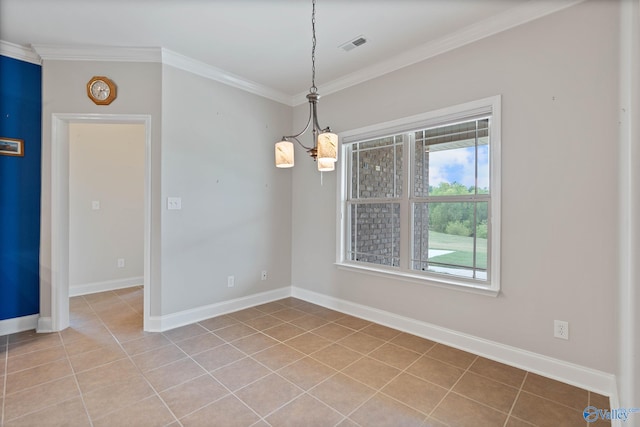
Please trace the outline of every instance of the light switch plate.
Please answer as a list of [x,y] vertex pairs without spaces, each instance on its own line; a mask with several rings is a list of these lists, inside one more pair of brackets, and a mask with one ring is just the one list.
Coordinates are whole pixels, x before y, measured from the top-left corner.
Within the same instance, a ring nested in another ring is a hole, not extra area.
[[100,208],[100,201],[92,201],[92,210],[99,210]]
[[170,210],[181,210],[181,198],[179,197],[168,197],[167,200],[167,209]]

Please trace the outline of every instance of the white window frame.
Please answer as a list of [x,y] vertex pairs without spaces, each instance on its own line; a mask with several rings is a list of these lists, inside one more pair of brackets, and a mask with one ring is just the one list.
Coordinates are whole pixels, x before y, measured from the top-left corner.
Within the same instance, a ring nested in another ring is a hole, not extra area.
[[[501,95],[491,97],[404,118],[340,133],[342,155],[338,169],[337,237],[336,264],[339,268],[372,274],[388,278],[403,280],[452,289],[494,296],[500,292],[501,192]],[[412,221],[411,196],[412,187],[409,157],[410,147],[406,145],[403,154],[404,181],[400,215],[400,267],[395,267],[351,261],[346,258],[349,230],[347,207],[348,183],[348,147],[351,143],[415,131],[439,125],[476,117],[483,114],[491,116],[489,161],[490,191],[491,196],[489,212],[489,276],[487,281],[469,280],[456,276],[411,270],[410,261],[412,238],[410,223]]]

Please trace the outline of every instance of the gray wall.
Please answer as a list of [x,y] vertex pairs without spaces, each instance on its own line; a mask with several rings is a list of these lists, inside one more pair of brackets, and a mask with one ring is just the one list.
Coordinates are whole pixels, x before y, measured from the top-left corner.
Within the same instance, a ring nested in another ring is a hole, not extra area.
[[[145,126],[141,124],[101,124],[71,123],[69,130],[69,287],[117,281],[128,283],[132,281],[142,284],[139,280],[143,276],[144,234],[144,180]],[[123,268],[118,268],[117,261],[120,257],[126,261]],[[98,201],[100,205],[98,211],[92,208],[93,201]]]
[[[281,135],[289,132],[292,108],[169,66],[164,66],[162,90],[163,101],[162,124],[162,199],[166,205],[166,197],[182,197],[182,210],[162,210],[162,296],[161,311],[163,315],[288,286],[291,282],[291,171],[274,168],[273,145]],[[235,275],[235,287],[227,288],[227,278]],[[260,281],[261,270],[268,270],[268,281]]]
[[[325,174],[323,187],[314,168],[301,162],[293,170],[293,245],[292,282],[294,286],[350,301],[609,373],[616,372],[617,330],[615,300],[618,276],[617,213],[618,200],[617,105],[618,81],[618,3],[595,1],[576,6],[323,98],[319,105],[320,124],[341,132],[500,94],[502,98],[502,293],[497,297],[477,295],[338,269],[334,264],[336,247],[336,174]],[[570,321],[570,341],[553,338],[553,319]],[[305,121],[306,105],[295,108],[294,127]]]
[[[161,202],[159,196],[161,172],[160,164],[161,154],[161,101],[162,68],[160,64],[149,63],[45,60],[43,65],[42,190],[42,211],[40,261],[41,286],[40,291],[40,317],[51,317],[51,208],[52,114],[70,113],[77,114],[143,114],[151,116],[151,141],[152,181],[157,185],[152,185],[151,196],[152,235],[159,235]],[[114,80],[118,88],[118,98],[107,106],[99,106],[90,101],[86,93],[86,84],[94,75],[105,75]],[[154,295],[159,293],[160,280],[159,271],[161,251],[159,239],[151,239],[151,315],[159,314],[159,308],[154,303]]]

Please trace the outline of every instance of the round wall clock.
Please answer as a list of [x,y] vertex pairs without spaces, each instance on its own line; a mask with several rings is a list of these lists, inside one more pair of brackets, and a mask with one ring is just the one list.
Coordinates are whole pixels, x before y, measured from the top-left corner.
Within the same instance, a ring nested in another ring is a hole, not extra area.
[[109,105],[116,97],[116,86],[114,82],[105,76],[94,76],[87,84],[87,95],[96,105]]

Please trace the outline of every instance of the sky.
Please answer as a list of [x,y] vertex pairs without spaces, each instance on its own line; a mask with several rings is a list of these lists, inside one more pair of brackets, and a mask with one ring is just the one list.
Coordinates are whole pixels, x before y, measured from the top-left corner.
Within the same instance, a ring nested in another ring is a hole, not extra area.
[[[468,147],[446,150],[430,152],[429,159],[429,185],[436,187],[442,182],[446,182],[451,183],[455,182],[460,183],[467,187],[475,186],[475,147]],[[478,188],[489,188],[489,149],[488,145],[478,145]]]

